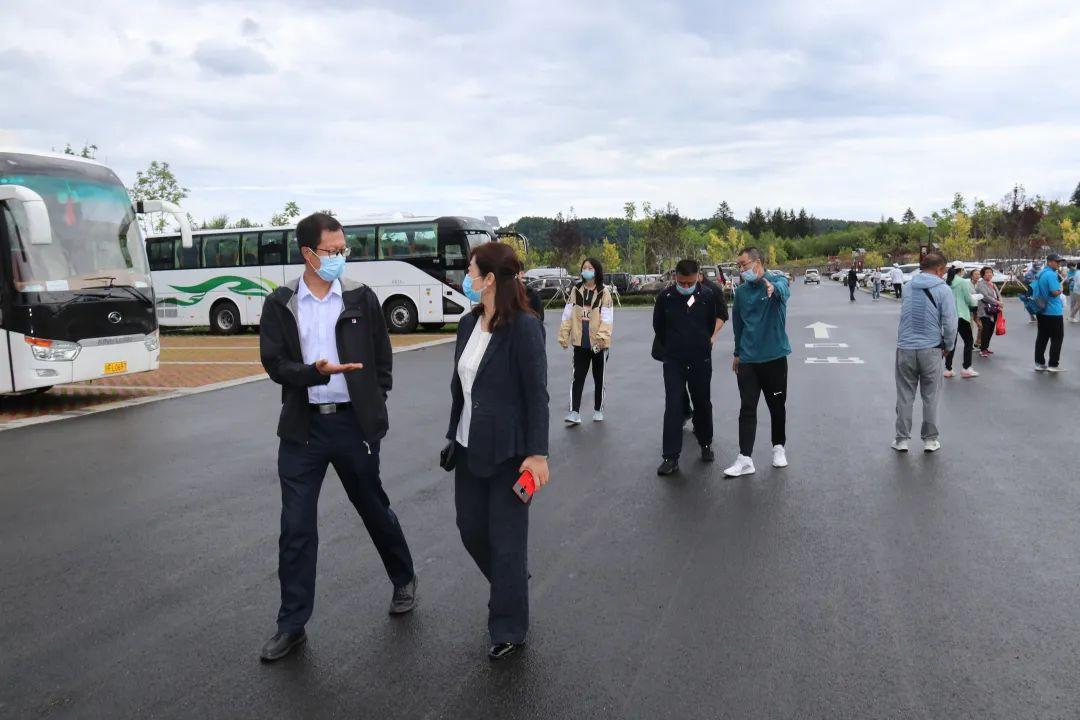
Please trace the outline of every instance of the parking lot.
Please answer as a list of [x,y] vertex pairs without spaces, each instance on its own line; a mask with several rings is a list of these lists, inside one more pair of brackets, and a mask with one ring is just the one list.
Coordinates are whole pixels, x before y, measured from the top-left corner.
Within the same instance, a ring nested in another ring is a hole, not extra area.
[[[257,333],[228,336],[216,336],[203,333],[174,332],[162,334],[160,370],[57,386],[43,394],[0,397],[0,430],[71,417],[173,397],[219,389],[266,378],[259,360]],[[396,350],[418,347],[453,338],[451,330],[436,334],[393,335],[391,339]]]
[[[556,312],[548,318],[552,482],[537,495],[530,515],[531,629],[528,649],[514,662],[493,666],[486,661],[486,589],[455,528],[453,483],[436,465],[447,423],[452,346],[433,347],[396,357],[390,432],[382,446],[382,478],[416,559],[420,585],[417,612],[395,622],[385,615],[391,587],[361,524],[331,472],[321,492],[318,598],[304,649],[273,666],[259,665],[257,652],[274,627],[280,492],[276,471],[278,387],[265,381],[0,434],[7,469],[0,487],[0,606],[5,607],[5,646],[0,658],[0,717],[456,718],[1075,718],[1080,702],[1080,633],[1075,600],[1080,594],[1080,486],[1075,479],[1075,398],[1080,396],[1080,334],[1068,327],[1064,359],[1075,372],[1052,377],[1030,371],[1033,328],[1009,300],[1010,330],[976,380],[950,380],[941,400],[942,451],[893,453],[893,357],[899,305],[893,300],[849,302],[845,287],[795,285],[787,321],[791,342],[787,469],[772,469],[760,429],[756,475],[724,480],[720,470],[734,457],[739,399],[728,362],[733,344],[730,327],[717,340],[713,386],[717,463],[703,464],[688,433],[681,474],[658,479],[662,393],[661,367],[650,359],[649,309],[617,309],[605,423],[564,427],[571,359],[555,343]],[[250,349],[173,348],[168,357],[244,363]]]

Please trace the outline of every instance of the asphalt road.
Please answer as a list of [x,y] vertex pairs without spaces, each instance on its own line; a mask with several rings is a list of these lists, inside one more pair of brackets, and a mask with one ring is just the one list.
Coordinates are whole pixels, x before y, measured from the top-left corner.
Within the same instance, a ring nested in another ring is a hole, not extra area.
[[[270,667],[257,662],[258,648],[274,630],[279,496],[275,473],[277,388],[268,382],[0,434],[0,609],[0,716],[96,718],[624,718],[1076,718],[1080,713],[1080,452],[1077,447],[1080,334],[1069,326],[1064,363],[1075,372],[1053,377],[1030,372],[1033,330],[1013,303],[1008,336],[995,339],[996,357],[977,363],[981,378],[949,381],[942,403],[942,452],[899,455],[890,450],[894,401],[892,361],[898,306],[893,300],[847,302],[846,290],[827,281],[821,288],[796,285],[790,311],[789,469],[770,468],[764,404],[755,476],[725,481],[720,471],[734,457],[738,402],[734,377],[726,370],[732,337],[726,328],[715,356],[716,462],[698,463],[690,434],[680,477],[658,479],[662,382],[659,366],[649,358],[649,312],[638,308],[618,311],[606,423],[564,429],[570,362],[554,343],[555,313],[549,313],[552,408],[552,484],[537,496],[531,520],[532,630],[528,650],[514,662],[491,667],[486,658],[486,587],[456,537],[451,482],[435,465],[447,418],[450,346],[397,355],[391,433],[383,448],[384,480],[413,550],[420,574],[420,607],[398,621],[385,615],[391,589],[370,543],[336,479],[329,477],[322,496],[318,599],[304,650]],[[829,341],[849,344],[845,349],[805,349],[815,320],[837,326]],[[805,364],[806,357],[859,357],[864,364]]]

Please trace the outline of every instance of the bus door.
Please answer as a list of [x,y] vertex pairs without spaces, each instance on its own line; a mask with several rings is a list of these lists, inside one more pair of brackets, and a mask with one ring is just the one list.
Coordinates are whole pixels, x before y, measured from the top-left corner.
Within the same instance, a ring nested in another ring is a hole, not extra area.
[[284,229],[276,231],[265,231],[260,234],[258,246],[259,277],[255,280],[265,288],[265,295],[255,300],[252,304],[252,311],[251,324],[258,324],[261,318],[262,308],[265,298],[277,288],[285,283],[285,266],[286,260],[285,233]]

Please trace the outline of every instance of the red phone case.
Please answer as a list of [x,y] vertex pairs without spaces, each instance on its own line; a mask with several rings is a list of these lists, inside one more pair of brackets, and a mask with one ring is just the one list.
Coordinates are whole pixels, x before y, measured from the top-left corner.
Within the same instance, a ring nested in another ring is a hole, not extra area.
[[513,487],[516,496],[524,503],[528,503],[535,492],[535,481],[531,472],[526,469],[521,475]]

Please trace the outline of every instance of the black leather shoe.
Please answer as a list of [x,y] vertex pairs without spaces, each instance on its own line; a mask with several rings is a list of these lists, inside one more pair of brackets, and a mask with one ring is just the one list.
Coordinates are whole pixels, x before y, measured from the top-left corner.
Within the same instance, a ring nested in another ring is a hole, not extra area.
[[701,445],[701,457],[702,461],[707,462],[713,462],[715,459],[715,455],[710,443]]
[[489,660],[496,662],[509,658],[517,653],[525,647],[525,643],[513,643],[507,642],[494,645],[489,649],[488,654]]
[[261,651],[259,659],[263,662],[272,662],[282,658],[287,655],[306,641],[306,634],[302,629],[299,633],[286,633],[278,632],[266,642]]
[[670,475],[678,471],[679,467],[677,458],[665,458],[657,470],[657,475],[664,476]]
[[417,579],[416,574],[407,585],[394,588],[391,605],[389,611],[390,615],[402,615],[410,612],[415,608],[416,602]]

